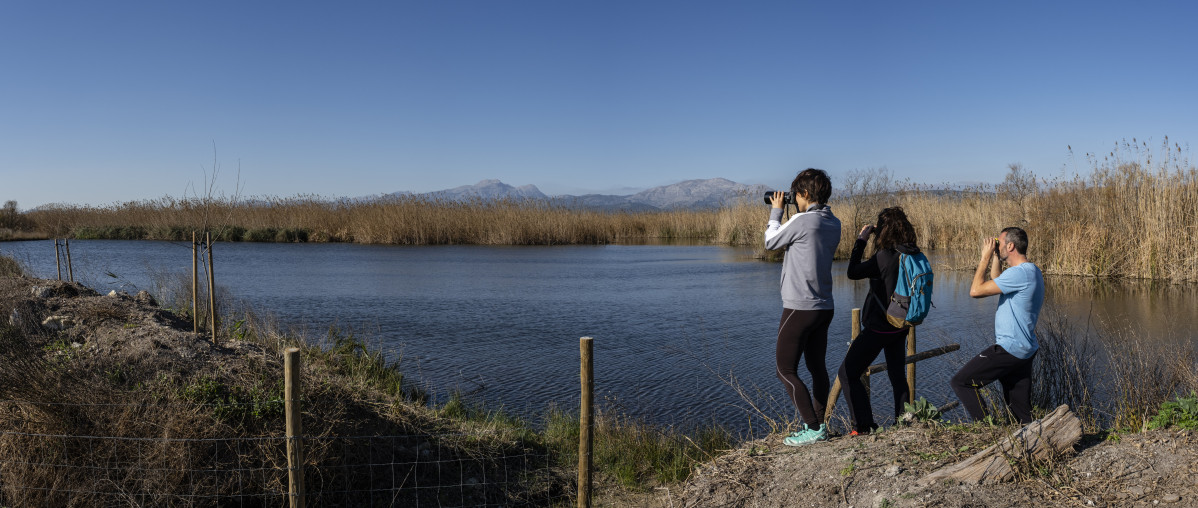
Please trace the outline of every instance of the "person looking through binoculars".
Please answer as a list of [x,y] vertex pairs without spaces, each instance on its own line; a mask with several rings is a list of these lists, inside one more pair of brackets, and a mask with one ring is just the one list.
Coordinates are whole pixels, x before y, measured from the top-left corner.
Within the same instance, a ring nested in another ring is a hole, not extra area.
[[[978,299],[1000,294],[994,324],[995,344],[986,348],[963,366],[951,380],[950,385],[971,417],[976,421],[985,420],[986,414],[978,389],[997,380],[1001,383],[1003,398],[1015,418],[1022,424],[1032,423],[1031,400],[1031,383],[1033,360],[1039,348],[1035,329],[1044,299],[1044,280],[1041,270],[1027,258],[1028,236],[1022,228],[1008,226],[996,238],[986,239],[981,249],[981,256],[971,285],[970,296]],[[1009,267],[1004,271],[1000,268],[1004,262]]]
[[[830,387],[826,359],[828,329],[834,314],[831,266],[841,236],[841,223],[826,204],[831,194],[831,183],[826,171],[810,168],[799,173],[792,183],[789,196],[780,191],[770,194],[771,213],[765,233],[765,247],[772,250],[785,249],[780,283],[783,309],[776,340],[776,374],[803,420],[802,428],[783,439],[784,445],[795,446],[826,440],[828,433],[823,421],[825,406]],[[812,393],[797,375],[798,363],[803,356],[812,379]],[[785,223],[781,222],[785,204],[790,201],[791,196],[799,212]]]
[[[901,415],[904,403],[909,397],[909,390],[904,371],[906,354],[905,345],[910,323],[896,323],[887,317],[887,311],[899,277],[901,255],[913,256],[920,253],[915,230],[902,208],[897,206],[884,209],[878,215],[874,225],[866,225],[861,229],[851,252],[847,272],[848,278],[852,280],[869,279],[869,291],[862,306],[862,329],[856,339],[851,342],[838,374],[853,425],[852,434],[866,434],[876,429],[868,390],[860,378],[879,353],[884,351],[888,377],[893,390],[895,420]],[[869,259],[862,261],[867,242],[873,236],[874,251]]]

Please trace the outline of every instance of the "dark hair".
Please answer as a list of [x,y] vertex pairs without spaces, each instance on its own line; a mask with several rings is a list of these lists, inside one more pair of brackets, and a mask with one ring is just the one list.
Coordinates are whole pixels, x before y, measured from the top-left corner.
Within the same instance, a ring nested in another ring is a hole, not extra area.
[[809,202],[816,203],[825,204],[829,198],[831,193],[831,182],[826,172],[820,169],[808,168],[797,175],[791,185],[791,191],[795,197],[802,196]]
[[883,209],[878,215],[875,225],[876,238],[874,239],[875,253],[880,250],[894,247],[900,244],[917,244],[917,236],[913,226],[909,221],[903,209],[898,206]]
[[1028,241],[1027,233],[1022,229],[1018,227],[1007,227],[1000,233],[1005,233],[1007,242],[1014,244],[1015,248],[1019,254],[1026,256]]

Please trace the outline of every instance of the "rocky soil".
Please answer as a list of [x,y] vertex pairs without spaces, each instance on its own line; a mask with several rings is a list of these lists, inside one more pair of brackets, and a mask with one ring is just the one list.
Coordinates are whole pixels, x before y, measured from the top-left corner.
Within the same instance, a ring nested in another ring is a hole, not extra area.
[[979,426],[949,426],[938,424],[918,424],[864,436],[843,436],[800,448],[785,447],[778,435],[747,443],[700,468],[684,485],[669,492],[666,506],[792,507],[803,506],[900,507],[929,506],[988,507],[1031,506],[1198,506],[1198,431],[1160,430],[1134,434],[1110,435],[1106,440],[1087,435],[1071,455],[1039,464],[1020,464],[1015,481],[992,485],[972,485],[955,482],[921,483],[919,478],[939,468],[963,460],[1003,438],[1010,429]]

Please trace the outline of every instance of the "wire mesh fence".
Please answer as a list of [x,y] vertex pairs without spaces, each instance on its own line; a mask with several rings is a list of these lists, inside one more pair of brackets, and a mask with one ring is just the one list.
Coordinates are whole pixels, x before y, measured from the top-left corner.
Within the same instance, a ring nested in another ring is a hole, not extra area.
[[[0,411],[8,413],[6,428],[0,429],[0,506],[226,506],[233,507],[288,506],[287,437],[281,425],[276,435],[212,437],[203,438],[181,435],[176,428],[157,435],[126,436],[82,435],[35,431],[37,402],[0,400]],[[299,493],[308,506],[385,506],[444,507],[569,505],[572,499],[571,472],[562,468],[552,453],[529,434],[512,435],[483,431],[472,433],[460,432],[341,436],[325,435],[296,437],[303,449],[304,482]],[[170,405],[146,410],[173,411]],[[13,418],[24,413],[29,419]]]

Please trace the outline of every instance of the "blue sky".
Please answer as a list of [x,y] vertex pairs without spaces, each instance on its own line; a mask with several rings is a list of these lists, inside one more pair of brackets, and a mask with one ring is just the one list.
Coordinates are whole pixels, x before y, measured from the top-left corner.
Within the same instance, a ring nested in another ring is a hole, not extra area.
[[1082,154],[1108,151],[1122,139],[1198,143],[1198,31],[1191,28],[1198,12],[1193,3],[903,2],[700,2],[438,0],[413,2],[0,2],[0,200],[17,199],[23,209],[53,202],[96,205],[193,193],[216,164],[219,190],[231,193],[239,176],[242,196],[358,196],[403,190],[430,191],[496,178],[513,185],[535,184],[547,193],[626,192],[690,179],[718,177],[782,187],[805,166],[826,168],[835,179],[850,170],[886,167],[898,177],[928,184],[1000,181],[1009,163],[1018,162],[1042,177],[1087,170]]

